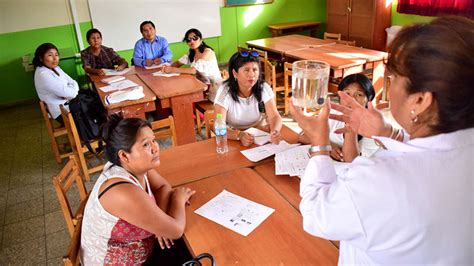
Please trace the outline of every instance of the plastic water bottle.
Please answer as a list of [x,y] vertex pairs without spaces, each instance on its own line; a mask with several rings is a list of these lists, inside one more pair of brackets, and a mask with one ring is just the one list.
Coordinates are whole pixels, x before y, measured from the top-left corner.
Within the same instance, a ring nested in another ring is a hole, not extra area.
[[216,150],[218,154],[225,154],[228,152],[227,137],[227,128],[226,123],[222,118],[222,114],[218,113],[216,117],[217,118],[214,125],[216,137]]

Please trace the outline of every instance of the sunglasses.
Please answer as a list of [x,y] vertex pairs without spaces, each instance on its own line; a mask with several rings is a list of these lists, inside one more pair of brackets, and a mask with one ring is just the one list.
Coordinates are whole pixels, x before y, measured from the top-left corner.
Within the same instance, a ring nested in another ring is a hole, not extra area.
[[252,51],[240,51],[240,56],[245,57],[249,57],[249,56],[251,57],[258,58],[259,56],[258,52],[254,50]]
[[195,37],[188,37],[186,40],[187,44],[188,43],[192,41],[195,41],[199,40],[199,37],[197,36],[193,36]]

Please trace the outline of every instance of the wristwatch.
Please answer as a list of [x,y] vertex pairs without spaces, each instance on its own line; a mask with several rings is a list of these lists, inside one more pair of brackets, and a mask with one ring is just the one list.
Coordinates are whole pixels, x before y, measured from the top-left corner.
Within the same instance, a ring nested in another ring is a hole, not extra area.
[[330,151],[332,150],[331,145],[321,145],[319,146],[311,146],[309,149],[309,153],[311,153],[323,151]]

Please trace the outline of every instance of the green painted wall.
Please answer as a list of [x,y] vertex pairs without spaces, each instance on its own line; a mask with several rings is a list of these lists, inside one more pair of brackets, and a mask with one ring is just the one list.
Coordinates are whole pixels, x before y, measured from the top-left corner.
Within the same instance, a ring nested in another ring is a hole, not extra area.
[[435,18],[436,17],[424,16],[412,15],[406,14],[402,14],[397,12],[397,1],[393,1],[392,7],[391,20],[391,24],[394,25],[401,25],[401,26],[413,23],[422,23],[429,22]]
[[[216,52],[219,62],[226,62],[235,51],[238,45],[244,45],[246,41],[270,36],[267,24],[303,20],[316,20],[326,22],[326,0],[274,0],[273,4],[237,7],[220,7],[222,36],[205,40]],[[10,104],[19,101],[37,98],[33,82],[33,72],[25,72],[22,65],[21,56],[32,53],[39,44],[46,42],[54,43],[59,48],[66,48],[71,47],[75,52],[79,52],[76,36],[73,25],[64,25],[55,27],[37,29],[10,33],[0,34],[0,105]],[[61,68],[84,85],[84,73],[77,59],[61,60]],[[170,45],[175,60],[188,50],[185,43],[175,43]],[[84,39],[87,31],[92,25],[91,21],[80,24]],[[130,61],[133,50],[119,51],[121,56]],[[320,33],[325,31],[323,26]],[[83,44],[87,44],[85,38]]]

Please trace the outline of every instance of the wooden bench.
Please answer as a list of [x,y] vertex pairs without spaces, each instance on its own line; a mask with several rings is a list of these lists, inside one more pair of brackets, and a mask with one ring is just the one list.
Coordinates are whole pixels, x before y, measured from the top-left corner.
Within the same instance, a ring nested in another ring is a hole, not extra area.
[[277,24],[268,25],[269,30],[272,34],[272,37],[276,37],[291,33],[300,32],[309,30],[311,36],[316,37],[317,31],[318,28],[321,23],[317,21],[298,21],[296,22],[292,22]]

